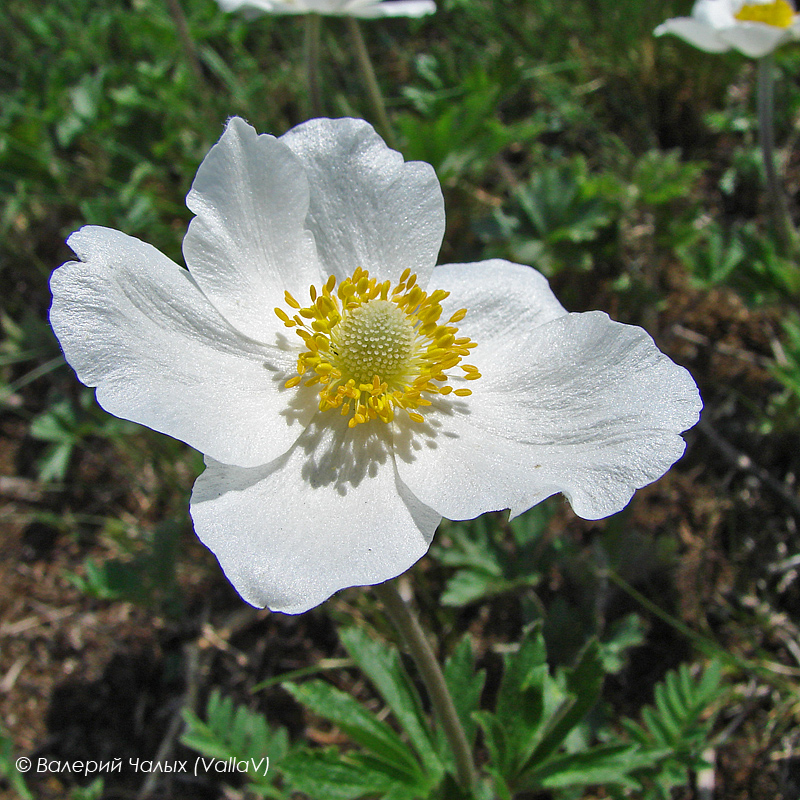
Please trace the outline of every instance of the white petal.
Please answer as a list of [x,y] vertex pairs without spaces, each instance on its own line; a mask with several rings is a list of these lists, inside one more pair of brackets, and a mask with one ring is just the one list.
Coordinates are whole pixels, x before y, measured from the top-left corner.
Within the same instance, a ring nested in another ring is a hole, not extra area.
[[431,0],[382,0],[378,2],[372,0],[364,3],[349,3],[346,12],[360,18],[399,17],[420,17],[436,12],[436,4]]
[[[282,389],[287,373],[293,369],[294,357],[289,353],[245,339],[221,317],[185,271],[153,247],[117,231],[99,227],[84,227],[67,240],[82,262],[69,262],[55,271],[50,281],[54,299],[49,318],[67,359],[85,385],[96,386],[98,402],[109,412],[168,434],[221,461],[246,466],[267,463],[289,448],[313,414],[313,398]],[[292,398],[309,400],[305,409],[287,409]]]
[[279,140],[293,149],[305,167],[312,194],[307,226],[313,231],[324,270],[340,279],[350,275],[357,266],[366,269],[375,277],[395,281],[408,266],[423,286],[427,283],[441,244],[445,224],[443,198],[435,172],[431,166],[422,162],[404,162],[401,154],[388,148],[368,122],[352,119],[314,119],[292,129]]
[[702,23],[706,23],[716,29],[728,28],[738,24],[735,15],[743,3],[729,0],[697,0],[692,9],[692,17]]
[[690,17],[681,17],[668,20],[657,27],[654,32],[657,37],[669,33],[676,35],[692,45],[704,51],[712,53],[721,53],[731,49],[731,45],[719,36],[719,31],[709,25]]
[[[564,315],[523,335],[509,336],[503,328],[496,331],[508,353],[503,360],[481,358],[479,346],[471,358],[484,377],[469,384],[474,394],[463,402],[438,403],[440,410],[425,413],[429,424],[414,436],[410,425],[400,426],[395,448],[400,477],[421,501],[448,518],[469,518],[488,510],[510,508],[514,516],[557,491],[564,492],[577,514],[588,519],[601,518],[624,508],[635,490],[659,478],[682,453],[685,445],[678,433],[696,423],[701,405],[696,386],[688,372],[663,355],[643,329],[610,321],[604,313]],[[486,352],[497,353],[502,349],[495,343]]]
[[243,11],[247,14],[259,13],[278,14],[304,14],[310,12],[306,3],[299,0],[290,3],[279,0],[218,0],[221,7],[226,11]]
[[740,22],[736,26],[718,31],[719,37],[729,45],[750,58],[761,58],[774,50],[779,46],[790,40],[792,36],[788,29],[780,28],[761,23],[751,22]]
[[288,148],[272,136],[260,135],[242,119],[232,118],[219,142],[213,146],[202,163],[187,198],[187,205],[197,216],[191,223],[184,241],[184,254],[191,274],[206,295],[229,322],[245,334],[260,341],[272,342],[276,333],[285,330],[273,311],[276,306],[284,307],[284,291],[288,290],[302,302],[306,299],[309,285],[321,281],[312,237],[305,227],[309,199],[308,182],[301,164]]
[[344,587],[381,583],[403,572],[426,553],[440,517],[414,498],[398,478],[383,427],[362,425],[350,431],[341,416],[329,411],[319,416],[321,427],[311,426],[291,451],[266,467],[244,470],[208,461],[206,471],[196,480],[190,509],[197,535],[215,554],[228,578],[247,603],[294,615],[313,608]]
[[567,313],[550,289],[547,279],[533,268],[499,259],[492,259],[475,263],[442,265],[435,268],[428,289],[429,293],[439,288],[451,293],[442,303],[444,320],[460,308],[467,308],[467,316],[458,324],[459,334],[468,336],[477,343],[482,360],[497,363],[506,358],[506,340],[494,336],[498,329],[505,330],[509,339],[514,340],[529,333],[532,328],[546,323]]
[[437,9],[433,0],[393,0],[389,2],[382,2],[378,0],[217,0],[225,11],[233,11],[243,9],[275,14],[297,14],[316,13],[325,15],[346,16],[369,18],[396,16],[417,17],[432,13]]

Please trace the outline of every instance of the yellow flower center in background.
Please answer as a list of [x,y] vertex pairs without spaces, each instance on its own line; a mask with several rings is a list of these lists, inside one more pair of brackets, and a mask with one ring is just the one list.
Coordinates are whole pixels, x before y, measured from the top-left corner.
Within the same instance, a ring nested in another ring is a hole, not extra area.
[[358,268],[336,288],[336,277],[331,275],[319,293],[313,285],[309,290],[311,305],[304,307],[289,293],[285,294],[286,303],[298,312],[291,316],[281,309],[274,310],[286,327],[295,328],[307,348],[298,356],[297,375],[285,382],[287,389],[299,385],[307,373],[306,386],[320,385],[320,410],[339,409],[343,416],[350,415],[349,427],[375,419],[390,423],[397,408],[404,409],[414,422],[423,422],[421,407],[432,405],[427,395],[471,395],[469,388],[452,389],[447,371],[457,366],[463,372],[462,379],[473,380],[481,377],[476,367],[460,363],[476,345],[467,337],[457,337],[458,329],[453,324],[465,318],[466,308],[455,312],[445,324],[440,324],[441,303],[450,293],[438,289],[429,295],[416,285],[416,276],[406,269],[393,289],[389,280],[379,284],[366,270]]
[[780,28],[787,28],[793,23],[795,15],[793,7],[787,0],[776,0],[770,3],[746,3],[734,16],[739,21],[745,21],[758,22]]

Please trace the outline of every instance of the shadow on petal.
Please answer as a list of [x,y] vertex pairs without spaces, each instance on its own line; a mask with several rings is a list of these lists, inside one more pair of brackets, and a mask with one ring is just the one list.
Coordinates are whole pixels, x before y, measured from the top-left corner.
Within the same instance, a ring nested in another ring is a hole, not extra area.
[[393,446],[396,457],[409,464],[416,460],[415,454],[424,449],[434,450],[438,448],[437,437],[459,438],[459,434],[448,428],[448,418],[453,418],[457,415],[469,415],[471,411],[468,403],[459,397],[437,397],[425,414],[423,423],[415,423],[409,420],[397,421],[393,427]]

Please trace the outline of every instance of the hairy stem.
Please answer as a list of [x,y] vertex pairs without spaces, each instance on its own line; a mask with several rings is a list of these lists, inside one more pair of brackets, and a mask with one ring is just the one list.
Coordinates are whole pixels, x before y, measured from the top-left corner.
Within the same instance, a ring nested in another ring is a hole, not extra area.
[[774,107],[773,58],[771,53],[758,60],[757,107],[758,112],[759,140],[764,164],[770,208],[774,226],[784,251],[784,255],[792,254],[797,242],[797,235],[792,223],[786,198],[778,179],[775,166],[774,124],[773,113]]
[[365,42],[356,18],[348,16],[346,22],[350,33],[358,64],[379,125],[386,141],[392,149],[397,149],[397,143],[387,115],[385,104]]
[[428,692],[430,699],[454,754],[459,782],[470,794],[474,793],[478,778],[470,747],[439,665],[422,628],[411,610],[399,594],[394,580],[373,587],[373,588],[412,656]]
[[166,0],[166,4],[175,26],[179,41],[184,52],[184,56],[190,68],[195,79],[200,85],[204,85],[204,78],[201,65],[197,55],[197,51],[191,36],[185,14],[179,0]]

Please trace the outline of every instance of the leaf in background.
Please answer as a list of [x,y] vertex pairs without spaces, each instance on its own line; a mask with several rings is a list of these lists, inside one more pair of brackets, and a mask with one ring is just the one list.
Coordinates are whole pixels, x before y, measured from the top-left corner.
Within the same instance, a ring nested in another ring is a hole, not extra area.
[[[469,744],[474,747],[478,726],[474,715],[479,709],[480,700],[486,678],[485,671],[476,672],[474,655],[470,638],[466,635],[457,645],[444,667],[444,677]],[[438,745],[438,751],[445,762],[454,768],[454,762],[451,749],[440,727],[437,727],[436,734]]]
[[398,652],[394,649],[370,638],[368,634],[358,628],[350,628],[340,633],[340,639],[350,655],[370,680],[392,711],[417,752],[427,772],[432,775],[441,776],[442,765],[437,756],[425,716],[415,687],[401,664]]
[[180,742],[204,756],[224,761],[229,758],[246,761],[253,759],[258,763],[264,758],[269,758],[269,767],[265,775],[263,770],[248,770],[247,775],[251,781],[251,789],[263,796],[281,800],[289,796],[274,785],[281,763],[291,752],[285,728],[271,728],[262,714],[234,704],[231,698],[223,697],[215,688],[208,699],[205,722],[190,710],[184,708],[183,715],[186,726]]
[[358,753],[345,754],[333,748],[293,752],[281,765],[281,769],[292,790],[301,792],[311,798],[329,800],[352,800],[363,797],[379,797],[383,800],[417,800],[430,794],[420,794],[419,786],[411,787],[399,784],[396,777],[385,772],[383,763],[370,763]]
[[394,774],[397,780],[413,785],[421,783],[424,774],[415,755],[388,724],[379,719],[352,697],[321,680],[312,680],[300,684],[284,683],[283,687],[300,703],[337,726],[353,740],[371,752],[382,762],[384,771],[388,774]]

